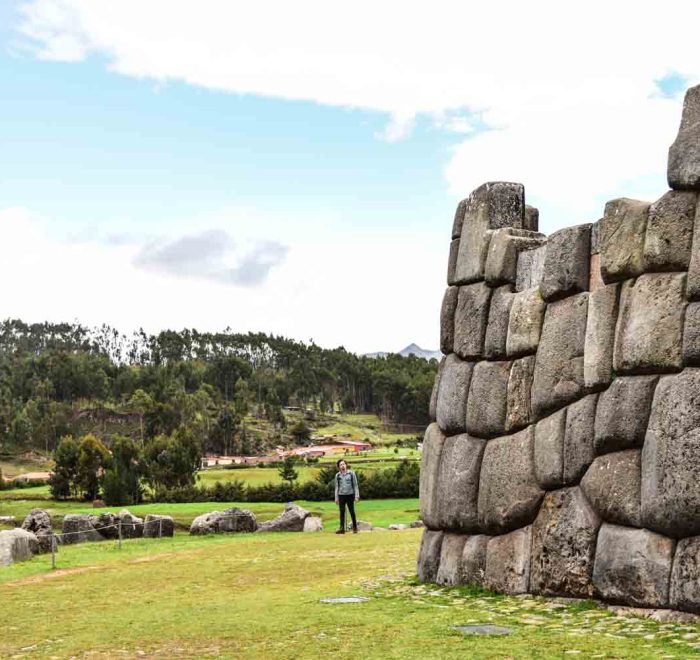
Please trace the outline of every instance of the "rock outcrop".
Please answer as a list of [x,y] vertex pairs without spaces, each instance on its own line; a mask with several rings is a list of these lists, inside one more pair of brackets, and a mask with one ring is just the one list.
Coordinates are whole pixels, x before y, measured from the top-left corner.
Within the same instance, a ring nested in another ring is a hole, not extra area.
[[36,536],[32,533],[23,529],[19,528],[17,529],[0,531],[0,567],[8,566],[16,562],[30,560],[34,554],[39,553],[39,542]]
[[192,535],[203,535],[221,533],[255,532],[258,528],[255,516],[251,511],[237,508],[234,507],[223,511],[214,511],[197,517],[192,521],[189,532]]

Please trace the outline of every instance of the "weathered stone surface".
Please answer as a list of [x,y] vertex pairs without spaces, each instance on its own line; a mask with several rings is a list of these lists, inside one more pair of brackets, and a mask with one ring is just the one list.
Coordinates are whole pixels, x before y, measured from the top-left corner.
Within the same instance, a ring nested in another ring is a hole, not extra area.
[[588,288],[591,293],[596,291],[604,287],[605,283],[602,278],[600,263],[600,254],[591,254],[589,265],[589,283]]
[[615,331],[618,309],[619,284],[611,284],[590,292],[589,296],[584,351],[584,383],[587,388],[596,388],[608,385],[612,380],[612,372]]
[[8,566],[16,562],[30,560],[33,555],[39,551],[39,543],[37,538],[33,533],[18,527],[17,529],[0,531],[0,567]]
[[68,514],[63,518],[62,527],[61,542],[64,544],[73,544],[88,541],[100,541],[106,538],[96,530],[91,521],[92,518],[99,518],[81,514]]
[[449,253],[447,275],[447,282],[448,286],[456,285],[456,267],[460,240],[458,238],[451,241]]
[[450,434],[465,432],[465,426],[468,394],[474,367],[473,363],[462,361],[456,355],[450,354],[445,360],[441,375],[436,410],[437,421],[444,433]]
[[490,590],[511,595],[527,593],[529,588],[532,528],[529,526],[510,533],[494,537],[490,539],[487,546],[484,587]]
[[550,235],[548,239],[543,278],[540,286],[543,298],[547,301],[552,301],[578,292],[587,291],[589,278],[590,244],[591,224],[586,224],[560,230]]
[[272,520],[259,524],[256,531],[261,532],[300,532],[304,530],[305,519],[311,515],[309,511],[292,502],[285,504],[284,512]]
[[685,366],[700,366],[700,303],[690,303],[687,307],[684,321],[683,342],[683,357]]
[[506,532],[528,524],[534,520],[544,493],[535,480],[533,460],[534,430],[532,426],[513,435],[490,440],[487,444],[483,456],[478,499],[478,516],[481,527],[484,531],[498,533]]
[[495,230],[491,237],[485,267],[485,281],[491,286],[497,286],[508,283],[514,284],[516,280],[518,257],[519,253],[525,250],[533,249],[542,245],[546,242],[546,237],[540,233],[507,227],[502,229]]
[[671,270],[688,270],[690,259],[697,194],[693,192],[670,191],[650,206],[644,246],[644,269],[648,271]]
[[419,494],[420,502],[420,513],[421,519],[427,527],[438,530],[440,517],[437,487],[441,453],[444,445],[445,437],[437,424],[430,424],[426,430],[423,443],[421,464]]
[[599,222],[600,267],[603,280],[608,283],[635,277],[644,272],[643,260],[645,236],[650,203],[624,198],[609,201],[606,205],[604,216]]
[[613,525],[603,524],[599,531],[593,575],[593,581],[596,591],[606,600],[613,602],[622,602],[637,606],[662,607],[668,604],[669,581],[675,542],[670,539],[644,529],[634,529]]
[[466,200],[455,277],[457,283],[469,283],[482,279],[490,240],[489,231],[505,227],[522,228],[524,209],[524,189],[521,184],[501,182],[485,183],[474,191]]
[[506,432],[510,433],[526,426],[531,422],[530,403],[530,396],[536,356],[532,355],[513,361],[509,377],[507,391]]
[[590,251],[592,256],[597,255],[599,256],[600,250],[600,220],[591,225]]
[[303,532],[309,533],[314,532],[319,532],[323,531],[323,526],[322,519],[318,516],[308,515],[304,521]]
[[467,537],[460,534],[445,533],[442,540],[439,567],[436,578],[436,582],[441,585],[452,586],[460,584],[460,567],[464,545]]
[[680,540],[677,545],[672,570],[670,588],[670,606],[675,609],[700,613],[700,535]]
[[700,204],[696,205],[696,213],[694,221],[694,230],[691,254],[690,262],[688,270],[686,293],[689,300],[700,300]]
[[452,230],[451,235],[451,239],[459,239],[461,235],[462,229],[468,198],[465,198],[459,202],[456,208],[454,217]]
[[175,527],[173,518],[170,516],[154,514],[149,514],[145,516],[143,528],[143,538],[150,538],[173,537]]
[[568,406],[566,413],[566,423],[563,447],[563,484],[572,485],[578,483],[594,459],[595,455],[594,446],[594,424],[598,394],[592,394]]
[[429,407],[429,415],[432,422],[436,421],[437,417],[437,405],[439,393],[439,389],[441,377],[444,367],[446,361],[446,357],[443,357],[440,362],[433,385]]
[[133,515],[128,510],[124,509],[117,515],[117,520],[121,522],[121,526],[122,538],[139,538],[143,536],[143,519]]
[[685,96],[682,117],[678,135],[669,150],[667,177],[669,186],[676,190],[700,190],[700,86],[689,88]]
[[441,549],[443,538],[443,532],[424,529],[423,533],[417,561],[417,573],[418,579],[422,582],[434,582],[436,581],[440,563]]
[[566,424],[566,409],[562,409],[536,423],[534,435],[534,472],[536,480],[540,487],[544,489],[551,489],[560,487],[563,483],[564,461],[564,439]]
[[630,449],[601,456],[594,460],[581,481],[581,489],[594,509],[605,522],[631,527],[641,527],[641,451],[637,449]]
[[506,357],[506,344],[511,306],[513,301],[512,285],[508,284],[495,289],[492,294],[484,348],[484,354],[487,359],[502,359]]
[[579,398],[584,393],[583,360],[589,293],[582,293],[548,305],[545,315],[541,337],[537,351],[531,398],[532,411],[536,419]]
[[525,251],[519,253],[516,274],[516,291],[523,291],[531,288],[540,286],[544,273],[547,246],[545,243],[541,247]]
[[12,527],[16,527],[17,525],[17,521],[15,516],[0,516],[0,525]]
[[445,438],[442,449],[437,484],[437,493],[440,529],[467,532],[478,529],[477,507],[480,470],[486,440],[471,437],[465,434]]
[[457,305],[455,311],[454,346],[454,352],[464,359],[478,358],[483,354],[485,333],[488,321],[489,303],[491,296],[491,290],[484,282],[459,287]]
[[460,584],[465,584],[478,586],[482,587],[484,583],[487,546],[489,541],[492,537],[481,534],[468,536],[467,535],[463,549],[460,567]]
[[700,368],[687,368],[679,374],[660,378],[655,393],[647,432],[642,453],[642,479],[641,492],[642,524],[646,527],[675,538],[700,535],[700,489],[698,479],[700,470]]
[[440,320],[440,347],[443,354],[447,355],[453,352],[454,348],[455,314],[458,298],[459,288],[453,286],[446,289],[442,302]]
[[685,274],[655,273],[642,275],[634,281],[627,281],[622,285],[619,316],[617,324],[613,363],[615,372],[619,374],[634,373],[651,373],[682,368],[682,340],[684,311],[686,304],[684,298]]
[[539,210],[535,207],[526,204],[524,213],[523,222],[523,228],[530,231],[537,232],[539,225]]
[[474,366],[467,404],[466,421],[466,429],[468,433],[476,437],[487,438],[505,434],[505,424],[507,401],[507,392],[510,370],[512,363],[508,361],[497,362],[479,362]]
[[119,519],[116,514],[108,512],[104,512],[99,514],[89,516],[89,522],[93,529],[97,531],[100,537],[98,540],[111,539],[118,539],[119,535]]
[[630,376],[616,378],[608,389],[600,394],[596,411],[594,444],[595,452],[599,454],[635,447],[641,447],[643,444],[655,388],[658,380],[657,376]]
[[258,527],[254,514],[250,511],[236,508],[231,508],[224,511],[215,511],[196,517],[191,524],[189,532],[192,535],[203,535],[215,533],[242,532],[255,532]]
[[601,520],[585,499],[578,487],[563,489],[547,493],[532,528],[532,548],[530,582],[530,590],[534,593],[546,595],[561,595],[586,598],[592,596],[593,590],[591,579],[597,535]]
[[534,353],[538,348],[546,308],[546,304],[542,298],[539,288],[536,287],[514,294],[510,311],[506,344],[506,352],[509,357],[524,355]]
[[21,528],[36,535],[39,545],[38,552],[51,552],[52,538],[53,532],[50,514],[46,510],[38,508],[34,508],[27,515],[22,523]]

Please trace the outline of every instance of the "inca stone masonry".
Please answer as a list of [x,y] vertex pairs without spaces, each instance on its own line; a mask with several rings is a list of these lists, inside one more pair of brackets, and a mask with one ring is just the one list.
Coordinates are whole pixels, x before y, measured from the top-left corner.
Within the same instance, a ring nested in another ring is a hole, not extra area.
[[432,422],[425,435],[420,490],[422,518],[426,526],[418,559],[419,579],[446,584],[476,584],[498,592],[601,598],[608,602],[700,612],[700,203],[700,85],[687,91],[679,135],[669,151],[668,180],[671,190],[653,204],[625,198],[609,201],[599,222],[559,230],[547,238],[538,232],[538,211],[525,204],[522,184],[499,182],[484,184],[458,205],[453,227],[446,290],[441,311],[441,349],[444,354],[431,401]]

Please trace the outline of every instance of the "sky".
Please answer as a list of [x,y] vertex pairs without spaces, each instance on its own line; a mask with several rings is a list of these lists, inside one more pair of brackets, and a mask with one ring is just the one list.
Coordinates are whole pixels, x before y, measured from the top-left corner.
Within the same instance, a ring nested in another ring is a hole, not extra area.
[[0,11],[0,317],[113,325],[123,331],[177,329],[263,331],[359,352],[398,350],[412,342],[433,350],[439,343],[439,318],[454,207],[484,181],[509,180],[525,183],[527,202],[540,208],[540,230],[546,232],[600,218],[606,200],[624,196],[652,201],[664,194],[667,151],[677,132],[685,88],[700,83],[700,54],[696,33],[700,15],[698,3],[589,2],[577,7],[561,2],[268,2],[141,0],[5,0]]

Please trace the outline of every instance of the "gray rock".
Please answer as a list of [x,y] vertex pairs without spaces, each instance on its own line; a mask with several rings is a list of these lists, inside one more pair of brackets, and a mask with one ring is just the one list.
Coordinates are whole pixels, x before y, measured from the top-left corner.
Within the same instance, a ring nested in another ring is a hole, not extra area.
[[535,207],[526,204],[524,213],[523,222],[523,228],[530,231],[537,232],[539,227],[539,210]]
[[548,305],[545,315],[541,338],[537,351],[531,398],[532,411],[535,418],[540,418],[552,411],[580,398],[584,392],[583,360],[588,304],[588,293],[582,293]]
[[459,583],[481,587],[483,587],[484,583],[486,564],[486,555],[488,543],[492,537],[481,534],[468,536],[467,535],[463,549],[460,567],[460,576]]
[[669,150],[667,177],[669,186],[676,190],[700,190],[700,86],[688,88],[685,96],[682,117],[678,135]]
[[687,307],[684,321],[683,344],[683,358],[685,366],[700,366],[700,303],[690,303]]
[[626,618],[633,617],[652,620],[661,623],[697,624],[700,619],[697,615],[690,613],[667,609],[659,608],[639,608],[611,605],[607,605],[606,609],[612,612],[617,616]]
[[530,396],[534,372],[535,356],[532,355],[513,361],[509,377],[507,391],[506,432],[510,433],[520,429],[531,423]]
[[409,528],[409,525],[401,523],[395,523],[389,525],[388,529],[392,531],[401,531]]
[[467,404],[466,419],[466,429],[468,433],[476,437],[487,438],[505,434],[505,424],[507,401],[507,391],[511,365],[509,361],[479,362],[474,366]]
[[465,434],[445,438],[442,449],[437,483],[439,522],[439,528],[465,532],[475,531],[478,527],[477,506],[481,464],[486,441]]
[[422,520],[418,520],[411,522],[409,526],[411,529],[418,528],[424,528],[425,526]]
[[[365,521],[357,520],[357,528],[359,532],[380,531],[389,531],[384,528],[374,527],[372,523]],[[347,528],[349,531],[352,527],[352,524],[353,523],[349,522]]]
[[648,271],[671,270],[669,271],[688,270],[690,259],[697,194],[692,192],[670,191],[650,206],[644,248],[644,269]]
[[272,520],[259,524],[256,531],[261,532],[300,532],[304,530],[305,522],[306,518],[311,515],[309,511],[292,502],[285,504],[284,512]]
[[536,423],[534,435],[534,470],[535,478],[540,487],[544,489],[558,488],[563,485],[564,461],[564,438],[566,426],[566,409],[562,409]]
[[576,293],[588,290],[589,274],[591,224],[585,224],[560,230],[550,235],[548,239],[543,278],[540,286],[543,298],[549,302]]
[[214,533],[241,532],[255,532],[258,526],[254,515],[251,511],[235,508],[231,508],[224,511],[215,511],[196,517],[191,524],[189,532],[192,535],[205,535]]
[[584,352],[584,383],[587,388],[597,388],[609,385],[612,380],[613,355],[618,308],[619,284],[609,284],[590,293],[589,297]]
[[487,327],[485,338],[484,354],[487,359],[502,359],[506,357],[506,344],[511,306],[513,301],[512,285],[508,284],[495,289],[492,294]]
[[606,203],[604,216],[599,222],[600,267],[603,280],[608,283],[635,277],[644,272],[643,260],[645,236],[650,203],[624,198],[619,198]]
[[564,458],[563,463],[563,483],[567,485],[573,485],[579,482],[594,459],[595,455],[594,446],[594,423],[596,412],[596,404],[598,395],[592,394],[568,406],[566,414],[566,424],[563,447]]
[[444,533],[442,542],[439,567],[436,578],[436,582],[441,585],[450,586],[454,586],[460,584],[461,575],[460,570],[463,549],[467,537],[460,534],[456,534]]
[[456,285],[456,270],[460,239],[458,238],[451,241],[450,246],[448,262],[447,281],[448,286]]
[[20,528],[15,529],[0,531],[0,567],[8,566],[16,562],[30,560],[39,550],[39,542],[36,536],[32,533]]
[[538,348],[546,308],[546,304],[542,298],[538,287],[516,293],[513,297],[509,319],[506,346],[506,352],[509,357],[524,355],[534,353]]
[[474,367],[473,363],[462,361],[456,355],[450,354],[445,360],[440,379],[440,384],[437,401],[436,412],[437,421],[441,429],[448,434],[465,432],[465,425],[468,395]]
[[145,516],[143,527],[143,538],[150,538],[173,537],[175,527],[173,518],[170,516],[153,514],[149,514]]
[[672,570],[670,588],[670,606],[675,609],[700,613],[700,535],[680,540],[677,545]]
[[92,528],[96,530],[101,538],[96,540],[113,539],[118,539],[119,535],[119,519],[117,515],[108,512],[104,512],[99,514],[89,516],[89,521]]
[[605,286],[602,276],[600,264],[600,254],[591,254],[589,265],[589,283],[588,288],[590,293],[597,291]]
[[591,244],[590,251],[592,256],[599,255],[600,251],[600,220],[592,224],[591,229],[591,238],[590,240]]
[[[91,521],[92,517],[96,519],[100,517],[80,514],[68,514],[63,518],[62,526],[61,543],[66,544],[72,544],[89,541],[100,541],[106,538],[96,530]],[[105,524],[114,524],[112,523],[107,523],[105,519]]]
[[436,421],[437,417],[437,406],[440,382],[446,360],[444,356],[440,361],[433,385],[429,407],[429,415],[432,422]]
[[488,321],[489,305],[492,290],[482,282],[459,288],[457,305],[455,309],[454,352],[464,359],[477,359],[483,354],[485,333]]
[[491,286],[497,286],[508,283],[514,284],[516,280],[518,257],[520,252],[536,248],[546,243],[546,237],[540,233],[507,227],[502,229],[495,230],[491,237],[485,267],[485,281]]
[[317,516],[309,515],[304,519],[304,523],[302,531],[307,533],[318,532],[323,531],[323,526],[322,519]]
[[641,450],[631,449],[600,456],[594,460],[581,481],[580,487],[593,508],[604,521],[613,524],[634,527],[641,527]]
[[451,239],[456,239],[460,238],[468,199],[467,197],[459,202],[456,208],[454,217],[452,230],[451,235]]
[[143,526],[144,522],[143,519],[133,515],[128,510],[124,509],[119,513],[117,517],[121,524],[122,538],[139,538],[143,537]]
[[455,314],[458,298],[459,288],[455,286],[447,288],[444,295],[441,308],[440,325],[440,345],[442,353],[447,355],[453,352],[454,348]]
[[544,273],[547,246],[545,244],[538,248],[521,252],[519,252],[516,275],[516,291],[521,291],[540,286]]
[[0,525],[15,527],[17,523],[16,517],[14,516],[0,516]]
[[694,230],[691,255],[687,278],[686,296],[691,300],[700,300],[700,203],[696,209],[696,213],[694,221]]
[[485,570],[484,587],[492,591],[513,595],[527,593],[529,588],[532,528],[529,526],[510,533],[494,537],[489,540],[487,547]]
[[601,522],[599,517],[586,501],[579,488],[566,488],[546,494],[538,515],[532,527],[532,548],[530,582],[530,589],[533,593],[545,595],[562,595],[586,598],[594,594],[591,580],[597,536]]
[[478,517],[482,530],[491,533],[503,533],[531,523],[535,518],[544,494],[535,480],[533,460],[534,430],[532,426],[513,435],[491,440],[487,443],[483,456],[478,499]]
[[619,374],[634,373],[651,373],[683,368],[682,352],[683,317],[686,304],[684,298],[685,274],[673,274],[659,273],[641,275],[635,282],[627,281],[622,286],[619,318],[617,324],[613,363],[615,372]]
[[429,529],[425,529],[422,536],[421,544],[417,560],[417,573],[418,579],[422,582],[434,582],[436,581],[440,563],[441,549],[443,538],[443,532],[439,531],[432,531]]
[[679,374],[660,378],[655,393],[647,432],[642,452],[642,477],[641,492],[642,524],[646,527],[675,538],[700,535],[700,488],[698,482],[700,471],[700,407],[698,403],[700,396],[700,368],[687,368]]
[[646,607],[662,607],[668,605],[669,582],[675,542],[670,539],[644,529],[634,529],[607,524],[603,524],[599,531],[593,575],[593,583],[598,594],[605,600]]
[[445,437],[437,424],[430,424],[426,430],[423,443],[420,477],[419,493],[421,518],[427,527],[434,529],[439,529],[440,514],[437,488],[441,454],[445,440]]
[[595,452],[601,454],[636,447],[641,447],[643,444],[650,412],[652,400],[658,377],[654,376],[631,376],[616,378],[608,389],[600,394],[596,411],[594,444]]
[[37,537],[39,546],[38,552],[50,552],[53,540],[53,532],[50,514],[46,510],[38,508],[33,508],[23,521],[21,528],[32,533]]

